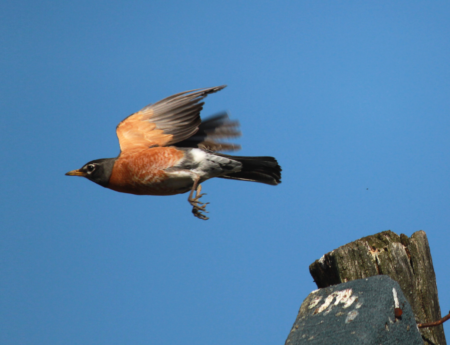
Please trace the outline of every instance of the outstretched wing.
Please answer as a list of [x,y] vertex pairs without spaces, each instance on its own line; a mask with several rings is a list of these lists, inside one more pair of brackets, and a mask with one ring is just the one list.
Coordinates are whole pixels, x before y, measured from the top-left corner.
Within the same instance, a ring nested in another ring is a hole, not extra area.
[[200,113],[204,104],[203,99],[209,94],[222,90],[226,85],[216,87],[192,90],[179,93],[147,106],[123,120],[117,127],[116,131],[119,141],[120,147],[122,151],[136,147],[167,146],[188,139],[196,133],[201,122]]

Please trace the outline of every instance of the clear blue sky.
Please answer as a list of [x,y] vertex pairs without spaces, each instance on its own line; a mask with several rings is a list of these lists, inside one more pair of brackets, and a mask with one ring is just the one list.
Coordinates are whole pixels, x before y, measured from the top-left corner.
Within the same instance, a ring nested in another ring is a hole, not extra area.
[[[432,250],[443,314],[450,309],[448,248],[450,241],[450,186],[449,182],[450,118],[450,6],[449,2],[403,1],[244,1],[13,1],[0,3],[1,99],[1,141],[0,344],[283,344],[302,301],[315,287],[307,266],[327,252],[356,239],[388,229],[409,235],[420,229],[426,230]],[[241,155],[275,155],[283,169],[283,183],[277,187],[217,179],[204,184],[211,219],[205,222],[192,217],[185,195],[166,197],[136,196],[112,192],[83,179],[67,177],[63,174],[93,159],[117,156],[119,149],[114,127],[125,117],[152,102],[183,90],[227,84],[227,89],[208,97],[203,117],[225,109],[242,124]]]

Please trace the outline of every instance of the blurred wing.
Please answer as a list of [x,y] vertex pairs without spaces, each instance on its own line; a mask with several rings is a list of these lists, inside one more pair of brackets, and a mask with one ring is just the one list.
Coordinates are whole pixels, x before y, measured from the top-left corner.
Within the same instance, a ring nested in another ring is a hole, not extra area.
[[197,132],[192,136],[187,139],[177,143],[175,146],[180,147],[190,147],[194,148],[198,147],[212,151],[235,151],[240,149],[240,145],[222,141],[224,139],[240,137],[241,133],[239,129],[239,122],[235,120],[230,120],[226,112],[223,112],[202,121]]
[[131,115],[124,120],[117,126],[116,131],[119,141],[120,147],[122,151],[136,147],[167,146],[188,139],[196,133],[201,122],[200,113],[204,104],[203,99],[209,94],[222,90],[226,85],[215,87],[187,91],[173,95],[155,103],[145,107],[138,112]]

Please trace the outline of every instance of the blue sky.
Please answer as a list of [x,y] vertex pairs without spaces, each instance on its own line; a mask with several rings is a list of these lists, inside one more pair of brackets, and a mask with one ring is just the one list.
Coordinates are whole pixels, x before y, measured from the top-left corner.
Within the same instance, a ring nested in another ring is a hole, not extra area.
[[[409,1],[388,2],[264,1],[153,1],[18,1],[0,3],[1,97],[1,192],[0,273],[0,343],[5,344],[283,344],[303,299],[315,288],[307,266],[325,253],[358,238],[389,229],[409,235],[421,229],[427,232],[434,261],[442,313],[450,309],[448,253],[449,228],[450,70],[450,3]],[[203,184],[211,220],[204,222],[193,217],[185,195],[161,197],[125,195],[108,190],[83,179],[63,176],[92,159],[114,157],[120,152],[114,128],[124,117],[177,91],[227,84],[228,88],[207,98],[203,117],[225,110],[241,122],[240,155],[273,155],[283,168],[282,184],[277,187],[218,179]]]

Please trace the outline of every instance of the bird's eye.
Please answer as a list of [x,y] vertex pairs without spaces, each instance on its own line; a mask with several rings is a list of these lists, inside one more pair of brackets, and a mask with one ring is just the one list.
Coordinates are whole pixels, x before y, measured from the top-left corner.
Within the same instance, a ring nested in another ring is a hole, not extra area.
[[88,172],[88,173],[92,173],[95,169],[95,165],[93,164],[89,164],[89,166],[88,164],[86,168]]

